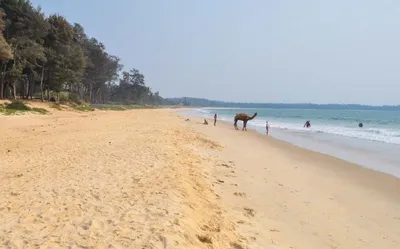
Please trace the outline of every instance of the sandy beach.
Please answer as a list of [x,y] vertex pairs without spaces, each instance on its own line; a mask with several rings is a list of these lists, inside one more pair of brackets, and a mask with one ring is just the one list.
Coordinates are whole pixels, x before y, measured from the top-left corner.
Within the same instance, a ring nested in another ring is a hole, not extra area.
[[215,168],[213,175],[224,182],[215,186],[219,195],[223,196],[222,203],[235,216],[239,232],[249,240],[249,248],[316,248],[320,249],[337,248],[400,248],[400,180],[390,175],[378,172],[326,155],[300,148],[279,140],[251,131],[244,132],[234,130],[233,125],[219,122],[216,127],[201,125],[202,120],[194,118],[187,123],[189,127],[220,143],[225,149],[215,154],[222,160],[231,160],[234,164]]
[[56,111],[49,115],[0,116],[0,124],[2,145],[0,151],[0,248],[220,248],[321,249],[342,248],[391,249],[400,247],[400,180],[332,157],[302,149],[254,132],[235,131],[231,125],[218,123],[216,127],[202,125],[200,120],[190,117],[190,122],[184,117],[165,109],[161,110],[99,111],[83,113]]

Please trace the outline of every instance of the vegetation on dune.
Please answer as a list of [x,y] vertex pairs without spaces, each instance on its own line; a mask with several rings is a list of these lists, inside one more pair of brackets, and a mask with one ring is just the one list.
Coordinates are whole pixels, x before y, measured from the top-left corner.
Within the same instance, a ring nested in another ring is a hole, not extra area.
[[[104,44],[95,38],[88,37],[83,27],[77,23],[72,24],[64,17],[57,14],[45,15],[39,7],[34,7],[29,0],[0,0],[0,99],[11,98],[32,99],[36,98],[49,101],[74,102],[79,105],[84,102],[97,104],[110,102],[134,105],[161,105],[163,101],[158,92],[154,92],[146,85],[144,75],[136,69],[124,70],[119,58],[108,53]],[[79,109],[90,109],[85,107],[75,107]]]
[[78,111],[94,111],[95,109],[93,107],[84,105],[73,105],[72,108]]
[[137,109],[150,109],[155,107],[151,105],[128,105],[106,104],[104,105],[97,105],[93,106],[97,109],[102,110],[110,110],[119,111]]
[[0,105],[0,113],[2,113],[6,115],[21,114],[19,113],[30,112],[40,114],[46,114],[49,112],[48,111],[42,108],[32,108],[28,106],[21,101],[17,100],[15,100],[10,103],[7,103]]
[[58,110],[63,110],[64,108],[58,104],[52,104],[48,107]]

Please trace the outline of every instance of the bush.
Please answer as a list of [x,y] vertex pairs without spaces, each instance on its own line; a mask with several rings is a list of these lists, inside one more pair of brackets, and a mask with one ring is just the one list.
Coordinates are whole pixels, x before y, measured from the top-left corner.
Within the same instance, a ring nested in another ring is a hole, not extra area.
[[69,102],[70,101],[77,104],[77,105],[81,105],[84,103],[79,99],[79,95],[74,93],[69,93],[68,98],[69,98]]
[[41,114],[43,114],[43,115],[48,113],[49,112],[45,109],[41,108],[32,108],[31,111],[34,112]]
[[63,107],[58,104],[51,104],[50,107],[54,109],[61,110],[63,110]]
[[24,104],[22,101],[18,100],[14,100],[10,103],[8,105],[7,103],[5,108],[11,110],[27,111],[31,110],[31,108]]
[[61,92],[58,94],[59,102],[68,102],[69,100],[69,93],[65,92]]
[[19,100],[15,100],[10,103],[6,104],[0,106],[0,112],[2,112],[6,115],[12,115],[17,114],[23,112],[27,112],[29,111],[34,112],[40,114],[46,114],[49,112],[45,109],[41,108],[31,108]]
[[73,109],[80,111],[94,111],[95,109],[89,106],[73,106],[72,105]]

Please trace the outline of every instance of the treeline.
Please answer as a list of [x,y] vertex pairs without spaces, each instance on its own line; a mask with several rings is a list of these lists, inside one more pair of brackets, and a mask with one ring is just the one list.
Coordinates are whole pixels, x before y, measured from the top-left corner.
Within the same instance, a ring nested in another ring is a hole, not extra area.
[[105,45],[96,39],[88,36],[81,25],[77,23],[71,24],[65,17],[54,14],[46,16],[39,7],[34,7],[29,0],[0,0],[0,99],[9,98],[14,99],[18,98],[29,99],[38,98],[44,100],[77,101],[81,100],[93,103],[101,103],[114,102],[136,104],[161,104],[163,100],[157,92],[153,93],[150,88],[146,86],[144,76],[136,68],[124,72],[119,58],[106,52]]
[[396,111],[400,111],[400,105],[396,106],[374,106],[354,104],[321,104],[295,103],[291,104],[275,103],[250,103],[228,102],[211,100],[200,98],[183,97],[181,98],[169,98],[165,99],[165,102],[171,105],[178,105],[198,107],[216,107],[239,108],[258,108],[291,109],[312,109],[335,110],[373,110]]

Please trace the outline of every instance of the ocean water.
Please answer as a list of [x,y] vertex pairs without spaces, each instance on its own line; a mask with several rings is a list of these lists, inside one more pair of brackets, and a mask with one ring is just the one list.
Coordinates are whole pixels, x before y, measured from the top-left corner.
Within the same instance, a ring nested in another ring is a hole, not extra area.
[[[256,130],[261,133],[265,134],[265,122],[268,121],[270,126],[270,135],[276,138],[289,142],[298,146],[340,158],[376,170],[391,174],[400,178],[400,111],[377,111],[365,110],[361,111],[349,110],[333,110],[291,109],[197,109],[185,113],[191,115],[212,119],[215,112],[221,120],[233,123],[233,120],[236,113],[246,112],[250,115],[256,112],[258,113],[256,118],[248,122],[247,127]],[[311,123],[311,128],[303,128],[304,123],[309,119]],[[364,124],[363,128],[357,127],[360,122]],[[242,122],[238,121],[238,127],[242,128]]]

